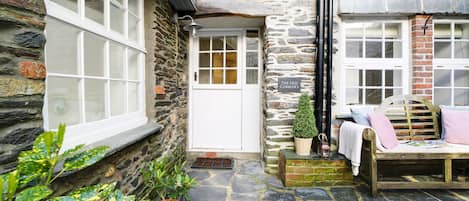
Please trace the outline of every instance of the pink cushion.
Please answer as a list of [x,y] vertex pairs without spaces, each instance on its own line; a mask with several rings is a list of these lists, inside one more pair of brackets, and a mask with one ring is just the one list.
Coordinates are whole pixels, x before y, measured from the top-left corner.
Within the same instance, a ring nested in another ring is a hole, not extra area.
[[469,111],[454,110],[448,109],[442,109],[443,124],[445,131],[445,139],[448,143],[461,144],[469,145],[469,126],[468,122],[469,118]]
[[369,120],[373,129],[375,130],[380,140],[382,145],[387,149],[391,149],[399,145],[394,129],[390,121],[384,114],[380,113],[369,113]]

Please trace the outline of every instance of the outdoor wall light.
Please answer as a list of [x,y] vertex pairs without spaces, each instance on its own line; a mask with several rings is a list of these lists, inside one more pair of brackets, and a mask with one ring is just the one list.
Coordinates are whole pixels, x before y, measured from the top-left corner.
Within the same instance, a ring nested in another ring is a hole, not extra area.
[[197,30],[201,29],[203,27],[200,24],[196,23],[193,17],[189,15],[184,15],[186,16],[178,17],[176,14],[176,19],[179,20],[185,19],[187,18],[191,19],[191,23],[184,26],[183,29],[186,31],[192,32],[192,36],[195,38],[197,35]]

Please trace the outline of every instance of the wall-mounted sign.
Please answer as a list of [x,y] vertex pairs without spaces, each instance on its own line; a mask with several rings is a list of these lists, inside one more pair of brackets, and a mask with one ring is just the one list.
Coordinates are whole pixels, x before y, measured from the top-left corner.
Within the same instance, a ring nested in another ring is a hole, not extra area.
[[278,83],[278,91],[284,93],[292,92],[297,93],[299,93],[301,90],[301,78],[289,77],[285,77],[283,78],[279,78]]

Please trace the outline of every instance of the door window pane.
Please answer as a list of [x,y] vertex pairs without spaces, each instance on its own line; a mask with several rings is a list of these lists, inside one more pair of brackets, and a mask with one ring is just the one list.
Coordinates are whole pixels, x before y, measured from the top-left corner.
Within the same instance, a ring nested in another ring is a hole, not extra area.
[[212,50],[224,50],[224,37],[213,37],[212,40]]
[[53,73],[70,74],[74,75],[78,74],[78,54],[77,47],[79,30],[71,26],[61,22],[51,17],[47,17],[47,22],[48,22],[46,26],[47,38],[51,38],[46,42],[46,47],[47,57],[46,61],[47,71]]
[[50,0],[66,8],[76,12],[78,7],[77,6],[77,0]]
[[362,89],[356,88],[347,88],[346,91],[346,104],[349,105],[354,105],[363,104],[362,100]]
[[104,74],[104,47],[105,41],[101,38],[93,34],[86,33],[84,36],[84,46],[85,50],[84,53],[84,57],[85,63],[84,61],[85,69],[85,75],[94,76],[103,76]]
[[375,41],[366,41],[365,46],[366,44],[366,58],[381,58],[382,56],[382,43],[381,41],[377,42]]
[[346,31],[345,31],[347,40],[348,39],[360,39],[362,38],[364,33],[363,32],[363,24],[361,23],[348,23],[344,26],[346,26]]
[[210,80],[210,71],[208,70],[199,70],[199,76],[198,81],[199,79],[199,84],[209,84]]
[[124,79],[124,47],[115,43],[111,42],[110,45],[110,67],[109,65],[110,71],[110,77],[113,78],[120,79]]
[[402,70],[386,70],[385,73],[385,86],[395,87],[399,87],[402,86],[403,81],[402,78]]
[[367,39],[381,39],[383,35],[382,28],[382,23],[365,23],[365,35]]
[[199,56],[199,67],[210,67],[210,54],[208,53],[200,53]]
[[215,69],[213,70],[212,71],[212,84],[223,84],[223,69]]
[[79,84],[79,79],[68,78],[48,77],[47,82],[48,108],[49,128],[57,128],[60,123],[64,123],[68,125],[68,126],[73,125],[80,123],[80,117],[81,119],[80,111]]
[[346,57],[351,58],[359,58],[363,57],[363,42],[361,41],[347,41],[346,44]]
[[104,80],[86,79],[85,80],[85,107],[86,121],[89,122],[100,120],[105,118],[105,82]]
[[104,0],[85,0],[85,16],[90,19],[95,21],[101,24],[104,24]]
[[366,104],[372,104],[374,105],[381,104],[382,100],[382,89],[366,89]]
[[358,86],[362,86],[362,70],[346,70],[346,83],[348,87],[352,87],[352,86],[356,87]]
[[210,49],[210,37],[200,37],[199,40],[199,50],[202,51],[209,51]]
[[396,41],[387,41],[389,42],[385,42],[385,57],[388,58],[401,58],[402,56],[402,42]]
[[246,63],[247,67],[258,67],[258,53],[256,52],[249,52],[247,53],[246,54],[246,58],[247,56]]
[[469,58],[469,42],[454,41],[454,52],[455,58]]
[[456,25],[455,23],[454,33],[455,31],[455,39],[469,39],[469,24],[465,23],[460,23],[462,24],[457,23]]
[[401,24],[399,23],[386,23],[385,26],[385,38],[388,39],[400,39],[401,37]]
[[434,82],[435,86],[441,87],[442,86],[451,86],[451,70],[434,70]]
[[255,38],[259,37],[259,35],[258,30],[247,30],[246,32],[246,36],[249,38]]
[[226,84],[237,84],[237,70],[226,70]]
[[227,52],[226,55],[226,67],[237,67],[237,54],[236,52],[232,53],[234,52]]
[[120,81],[110,81],[110,93],[111,97],[109,98],[113,101],[111,101],[111,116],[115,116],[123,114],[126,112],[126,107],[127,103],[126,102],[126,82]]
[[366,72],[365,70],[366,82],[366,86],[381,86],[382,84],[382,71],[380,70],[367,70]]
[[223,53],[212,53],[212,67],[222,67],[224,66],[223,59]]
[[258,50],[259,46],[259,40],[255,38],[248,38],[246,39],[247,43],[247,50]]
[[254,69],[247,69],[246,74],[246,84],[257,84],[258,82],[258,70]]
[[439,42],[435,41],[434,44],[434,54],[436,58],[451,58],[451,42]]
[[437,39],[451,39],[451,24],[443,24],[435,23],[434,28],[434,38]]
[[454,92],[454,105],[457,106],[468,106],[469,104],[469,88],[465,88],[467,89],[455,89]]
[[398,95],[402,94],[402,89],[398,88],[400,89],[385,89],[385,98],[392,97],[390,96]]
[[236,50],[237,48],[237,37],[235,36],[229,36],[227,37],[226,38],[226,50]]
[[125,15],[124,17],[125,12],[124,10],[111,3],[110,10],[110,23],[111,29],[122,34],[124,34],[124,21]]
[[134,50],[129,48],[128,51],[129,58],[128,59],[128,79],[131,80],[139,80],[139,53]]
[[434,89],[434,99],[435,105],[451,105],[451,96],[452,98],[451,89],[449,88],[436,88],[438,89]]
[[469,87],[469,70],[454,70],[454,82],[455,82],[454,86],[457,87]]
[[129,90],[128,95],[129,105],[128,104],[129,111],[127,112],[135,112],[139,110],[139,100],[138,89],[138,85],[137,83],[129,82],[128,84]]

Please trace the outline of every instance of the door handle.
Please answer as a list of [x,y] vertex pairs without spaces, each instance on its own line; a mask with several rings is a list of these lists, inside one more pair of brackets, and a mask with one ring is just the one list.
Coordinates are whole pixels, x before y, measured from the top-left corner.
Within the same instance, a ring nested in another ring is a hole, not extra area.
[[196,83],[197,79],[197,72],[194,72],[194,80]]

